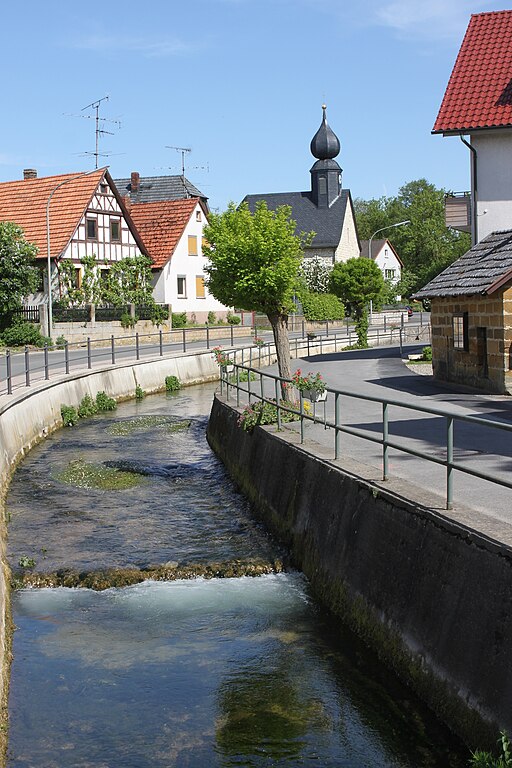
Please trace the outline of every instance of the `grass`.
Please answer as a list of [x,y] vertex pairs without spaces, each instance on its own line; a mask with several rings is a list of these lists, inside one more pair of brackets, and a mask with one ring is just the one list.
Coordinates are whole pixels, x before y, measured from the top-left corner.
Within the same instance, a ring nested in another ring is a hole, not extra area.
[[140,475],[133,473],[118,470],[78,459],[70,462],[66,468],[54,477],[59,481],[80,488],[103,490],[125,490],[141,484],[144,480]]
[[116,422],[110,425],[107,430],[109,434],[116,436],[128,436],[138,432],[153,429],[164,429],[169,432],[184,431],[190,427],[191,422],[183,420],[178,421],[169,416],[159,415],[147,415]]

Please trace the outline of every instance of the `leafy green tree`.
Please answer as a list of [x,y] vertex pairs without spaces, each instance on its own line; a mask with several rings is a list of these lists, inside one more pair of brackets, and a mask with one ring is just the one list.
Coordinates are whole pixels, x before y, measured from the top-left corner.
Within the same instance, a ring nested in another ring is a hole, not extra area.
[[407,219],[412,224],[383,231],[380,236],[388,238],[392,242],[404,264],[403,277],[402,295],[407,296],[419,289],[468,250],[471,246],[469,235],[446,227],[444,215],[444,198],[446,193],[445,189],[438,189],[425,179],[419,179],[410,182],[401,187],[397,196],[367,201],[359,199],[355,201],[356,218],[359,234],[362,239],[369,239],[377,230]]
[[39,279],[39,272],[35,264],[35,260],[38,250],[36,246],[26,241],[23,231],[16,223],[4,221],[0,223],[0,316],[6,316],[11,311],[20,307],[22,298],[36,290]]
[[350,304],[352,314],[355,320],[359,346],[368,347],[367,335],[368,331],[368,305],[370,301],[378,303],[383,297],[385,293],[385,283],[380,269],[372,259],[358,257],[350,259],[346,262],[339,262],[334,265],[331,275],[330,290],[343,301]]
[[290,355],[288,331],[288,315],[293,309],[293,294],[298,282],[298,271],[302,259],[304,245],[310,242],[312,235],[295,235],[296,223],[290,219],[291,210],[289,206],[281,206],[275,211],[269,210],[263,200],[257,206],[253,215],[245,203],[237,208],[231,202],[224,213],[211,216],[204,233],[208,244],[204,251],[210,263],[206,268],[208,287],[213,296],[227,306],[266,314],[271,324],[275,341],[280,377],[291,379]]
[[138,255],[134,257],[128,257],[111,263],[101,292],[102,299],[107,302],[118,306],[130,303],[141,305],[151,305],[155,303],[152,294],[151,258],[143,255]]

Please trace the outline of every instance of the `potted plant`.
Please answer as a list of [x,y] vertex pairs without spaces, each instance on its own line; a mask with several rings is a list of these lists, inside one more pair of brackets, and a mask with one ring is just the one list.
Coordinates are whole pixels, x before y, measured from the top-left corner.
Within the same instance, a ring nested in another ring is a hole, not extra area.
[[212,349],[212,354],[213,354],[218,365],[227,372],[234,371],[234,366],[232,361],[226,353],[220,347],[216,347]]
[[297,369],[291,378],[294,386],[301,394],[303,398],[306,398],[313,402],[316,402],[325,400],[327,396],[326,385],[320,373],[310,373],[303,375],[301,369]]

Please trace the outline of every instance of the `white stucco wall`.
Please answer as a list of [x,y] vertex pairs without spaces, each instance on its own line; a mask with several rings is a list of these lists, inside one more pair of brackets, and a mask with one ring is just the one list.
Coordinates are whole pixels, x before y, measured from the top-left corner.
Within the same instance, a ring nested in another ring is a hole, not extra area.
[[345,262],[352,258],[359,258],[360,252],[355,221],[350,204],[348,201],[340,241],[335,254],[335,262],[341,261]]
[[478,242],[492,232],[512,228],[512,130],[494,130],[471,135],[471,143],[477,153],[477,214]]
[[[227,308],[209,294],[205,287],[205,298],[198,298],[196,294],[196,277],[205,276],[205,267],[207,260],[202,254],[202,245],[203,229],[207,222],[204,212],[198,202],[171,258],[156,276],[153,294],[156,301],[162,303],[171,304],[173,312],[186,312],[190,316],[195,313],[197,321],[204,321],[209,311],[213,311],[220,317],[226,316]],[[197,246],[198,256],[189,255],[189,236],[195,236],[197,240]],[[185,279],[186,296],[178,295],[178,277]]]
[[[382,247],[374,260],[381,271],[383,275],[384,279],[391,279],[393,283],[397,283],[400,279],[401,275],[401,265],[391,247],[386,242]],[[395,274],[393,278],[386,278],[386,270],[394,270]]]

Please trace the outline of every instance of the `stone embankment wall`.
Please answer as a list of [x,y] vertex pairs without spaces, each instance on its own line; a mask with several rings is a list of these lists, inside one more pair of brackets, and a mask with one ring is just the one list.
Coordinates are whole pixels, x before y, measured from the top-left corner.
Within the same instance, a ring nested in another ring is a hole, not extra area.
[[237,412],[216,397],[208,427],[209,442],[243,492],[248,496],[269,528],[290,548],[295,565],[305,573],[321,601],[355,630],[403,680],[410,684],[441,718],[472,747],[494,746],[499,727],[512,731],[512,550],[427,509],[346,472],[332,463],[317,458],[276,434],[274,427],[257,427],[251,435],[236,426]]

